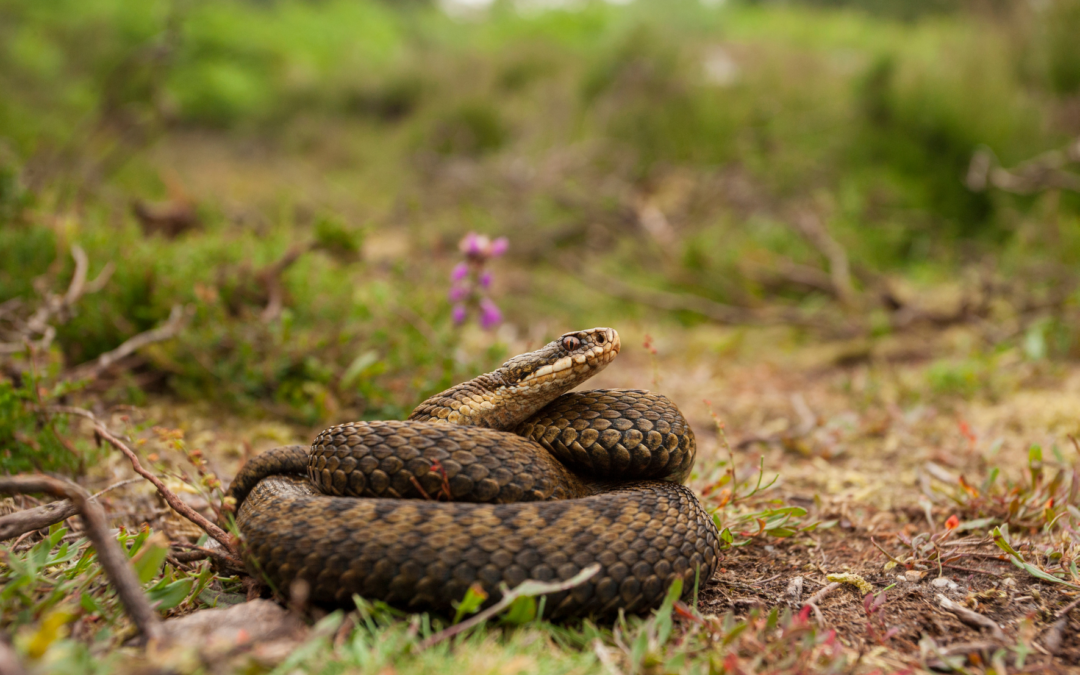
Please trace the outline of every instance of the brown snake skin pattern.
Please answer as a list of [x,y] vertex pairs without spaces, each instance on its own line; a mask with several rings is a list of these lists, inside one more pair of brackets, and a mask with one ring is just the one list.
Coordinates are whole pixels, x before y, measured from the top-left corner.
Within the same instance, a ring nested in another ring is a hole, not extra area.
[[692,431],[675,405],[661,395],[635,390],[600,390],[565,393],[608,365],[621,348],[617,333],[608,327],[569,333],[539,350],[512,358],[497,370],[454,387],[420,404],[407,421],[359,422],[337,425],[319,434],[310,450],[297,446],[277,448],[248,461],[231,485],[249,568],[283,593],[297,580],[306,581],[313,602],[350,605],[354,594],[409,609],[449,611],[472,584],[481,584],[495,602],[503,584],[510,589],[528,579],[551,581],[568,579],[595,562],[601,570],[584,584],[546,596],[544,617],[556,618],[642,611],[659,605],[672,581],[681,577],[687,592],[711,578],[719,560],[719,537],[713,522],[690,490],[677,483],[690,474],[696,450]]

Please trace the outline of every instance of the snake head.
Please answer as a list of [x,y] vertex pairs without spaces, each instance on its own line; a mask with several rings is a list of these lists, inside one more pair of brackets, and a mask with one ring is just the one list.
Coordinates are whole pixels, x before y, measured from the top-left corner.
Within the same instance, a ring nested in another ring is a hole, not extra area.
[[512,429],[558,397],[574,388],[607,366],[619,352],[621,344],[617,332],[610,328],[595,328],[567,333],[538,350],[511,358],[496,370],[455,386],[424,401],[408,416],[411,421],[443,421],[455,424],[484,427],[502,430]]
[[560,393],[568,391],[605,368],[620,351],[621,343],[617,332],[613,328],[601,327],[566,333],[538,350],[510,358],[499,370],[499,375],[512,387],[528,390],[542,388],[548,395],[556,388],[561,389]]

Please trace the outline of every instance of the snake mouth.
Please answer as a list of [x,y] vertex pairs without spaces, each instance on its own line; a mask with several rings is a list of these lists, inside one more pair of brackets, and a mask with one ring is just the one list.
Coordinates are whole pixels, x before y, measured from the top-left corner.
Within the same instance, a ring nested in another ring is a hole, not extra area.
[[[621,349],[621,342],[618,334],[613,328],[600,327],[579,331],[569,332],[539,350],[523,356],[533,368],[521,373],[517,387],[559,381],[570,383],[574,386],[600,371],[612,361]],[[516,357],[505,365],[510,367],[512,362],[521,357]]]

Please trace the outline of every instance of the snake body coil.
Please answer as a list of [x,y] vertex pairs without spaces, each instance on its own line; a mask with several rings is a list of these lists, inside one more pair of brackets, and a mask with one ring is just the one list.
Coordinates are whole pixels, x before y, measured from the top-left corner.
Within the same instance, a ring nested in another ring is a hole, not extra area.
[[553,618],[638,611],[657,606],[676,577],[683,579],[686,590],[711,578],[719,557],[719,534],[691,490],[676,483],[690,474],[696,449],[692,432],[676,406],[660,395],[634,390],[601,390],[565,393],[609,364],[621,346],[614,329],[600,328],[567,334],[537,351],[512,358],[498,370],[452,388],[421,403],[406,422],[361,422],[338,425],[320,433],[310,451],[298,445],[267,451],[244,466],[229,490],[239,505],[237,522],[245,542],[250,567],[281,591],[302,579],[315,602],[349,604],[354,594],[412,609],[448,610],[477,582],[495,599],[502,583],[511,588],[526,580],[565,581],[595,562],[601,570],[584,584],[547,596],[545,616]]

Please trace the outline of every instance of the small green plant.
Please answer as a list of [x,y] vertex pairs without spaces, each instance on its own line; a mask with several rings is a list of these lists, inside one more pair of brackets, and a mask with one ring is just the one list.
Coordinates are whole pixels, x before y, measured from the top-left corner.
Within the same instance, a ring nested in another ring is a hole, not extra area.
[[492,101],[473,101],[461,105],[438,120],[432,128],[428,142],[430,148],[439,154],[448,155],[480,156],[497,151],[510,140],[510,129],[499,109]]
[[[69,540],[67,528],[54,524],[47,536],[26,550],[18,551],[12,546],[0,546],[0,571],[5,582],[0,594],[0,627],[14,634],[16,648],[30,659],[50,661],[79,644],[67,638],[77,623],[83,635],[93,636],[88,645],[100,655],[122,640],[129,624],[119,599],[107,581],[94,550],[84,538]],[[133,533],[121,528],[117,540],[130,558],[136,575],[154,608],[162,614],[189,607],[202,607],[213,602],[213,588],[221,589],[223,581],[216,576],[207,563],[199,563],[190,571],[181,570],[166,562],[167,541],[146,527]]]
[[46,412],[45,407],[77,389],[77,385],[65,382],[57,383],[42,381],[25,372],[19,384],[0,375],[0,472],[15,473],[30,471],[58,471],[68,473],[81,473],[86,464],[98,454],[84,444],[69,437],[67,420]]
[[976,396],[984,387],[989,374],[984,363],[973,359],[967,359],[959,361],[950,360],[944,361],[939,361],[931,365],[927,371],[926,377],[932,391],[940,395],[953,396],[958,396],[965,399],[970,399]]
[[713,417],[721,447],[728,448],[729,460],[720,464],[725,467],[723,475],[709,484],[700,492],[706,505],[712,505],[712,515],[713,521],[720,533],[723,548],[745,546],[758,539],[767,537],[788,538],[800,533],[808,533],[820,528],[827,529],[835,526],[836,521],[807,520],[808,510],[795,506],[786,506],[761,496],[779,479],[779,473],[763,485],[764,475],[764,456],[760,460],[756,477],[752,474],[743,479],[739,475],[734,453],[727,441],[724,424],[711,409],[711,404],[705,401]]
[[1049,477],[1045,463],[1042,447],[1033,444],[1027,451],[1028,471],[1026,479],[1014,480],[1003,476],[997,467],[991,468],[981,482],[970,482],[961,474],[954,485],[935,483],[935,491],[947,498],[962,517],[975,525],[964,529],[1007,523],[1014,531],[1026,530],[1030,532],[1053,526],[1079,505],[1080,482],[1074,468],[1062,465]]

